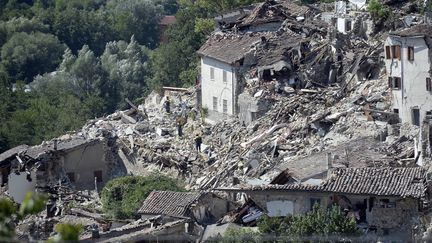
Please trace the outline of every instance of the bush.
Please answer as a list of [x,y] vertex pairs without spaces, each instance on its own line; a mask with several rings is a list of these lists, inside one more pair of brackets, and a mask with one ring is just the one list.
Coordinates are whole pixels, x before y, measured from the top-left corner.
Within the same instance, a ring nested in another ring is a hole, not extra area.
[[326,236],[350,236],[357,235],[359,232],[356,226],[356,223],[354,219],[347,218],[343,213],[338,206],[334,206],[330,209],[326,210],[320,208],[318,204],[314,204],[313,210],[304,215],[297,215],[293,216],[291,226],[290,224],[289,231],[290,235],[295,236],[301,237],[310,236],[317,236],[321,237]]
[[371,15],[373,19],[378,20],[385,20],[390,14],[390,12],[387,7],[382,4],[380,0],[371,0],[368,4],[367,9]]
[[292,218],[291,216],[281,217],[270,217],[266,215],[263,215],[259,220],[257,225],[259,229],[260,232],[266,235],[270,235],[277,236],[286,235],[289,229],[290,223],[291,225]]
[[101,192],[101,198],[103,206],[103,210],[107,215],[109,217],[118,219],[137,218],[137,211],[147,196],[154,190],[159,190],[182,191],[184,190],[177,181],[168,177],[160,175],[152,175],[147,177],[135,176],[127,176],[114,179],[108,182]]
[[216,243],[216,242],[223,243],[256,243],[263,242],[263,240],[261,237],[260,233],[247,228],[233,229],[232,228],[227,230],[223,236],[224,237],[217,237],[211,238],[207,241],[209,242]]

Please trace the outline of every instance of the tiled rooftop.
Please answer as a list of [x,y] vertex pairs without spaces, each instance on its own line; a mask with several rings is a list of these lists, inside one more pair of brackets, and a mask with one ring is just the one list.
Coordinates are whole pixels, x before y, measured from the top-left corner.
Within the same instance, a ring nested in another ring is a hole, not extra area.
[[203,194],[199,192],[183,192],[161,191],[153,191],[146,199],[143,204],[137,213],[144,214],[160,214],[172,216],[183,217],[188,217],[187,213],[188,207],[202,196]]
[[426,190],[425,182],[426,176],[426,172],[423,168],[419,167],[402,168],[386,167],[379,168],[373,167],[364,167],[362,168],[338,168],[333,170],[331,176],[320,185],[291,184],[281,185],[269,185],[251,186],[239,188],[220,188],[220,190],[260,191],[271,191],[275,190],[292,191],[300,191],[323,192],[349,194],[384,196],[402,197],[421,198],[425,196]]

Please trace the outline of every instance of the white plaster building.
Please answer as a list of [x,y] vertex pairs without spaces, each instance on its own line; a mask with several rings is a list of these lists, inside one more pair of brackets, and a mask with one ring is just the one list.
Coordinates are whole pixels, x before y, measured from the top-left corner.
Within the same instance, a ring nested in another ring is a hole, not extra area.
[[208,109],[208,113],[207,122],[213,122],[220,121],[226,117],[238,114],[237,101],[239,92],[241,88],[241,80],[238,74],[243,65],[244,58],[250,50],[253,44],[261,41],[261,34],[245,35],[228,37],[215,35],[211,37],[201,48],[198,52],[201,58],[201,106]]
[[393,112],[398,113],[402,122],[414,124],[419,126],[425,120],[432,110],[432,99],[431,68],[431,47],[432,26],[423,25],[419,25],[399,32],[391,33],[385,42],[385,62],[389,85],[392,89],[392,96]]

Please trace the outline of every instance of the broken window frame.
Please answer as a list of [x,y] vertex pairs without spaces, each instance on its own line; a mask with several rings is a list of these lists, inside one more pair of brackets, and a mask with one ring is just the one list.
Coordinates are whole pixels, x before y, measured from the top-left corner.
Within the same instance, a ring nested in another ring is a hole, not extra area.
[[407,49],[407,59],[410,61],[414,61],[414,47],[412,46],[408,46]]
[[210,67],[210,80],[213,81],[215,80],[215,71],[214,67]]
[[225,70],[223,70],[223,83],[227,83],[227,78],[228,80],[227,75],[227,71]]
[[431,92],[432,90],[432,83],[431,78],[427,77],[426,80],[426,91],[427,91]]
[[217,103],[217,97],[214,97],[213,95],[213,111],[217,111],[217,105],[218,101]]
[[228,113],[228,103],[226,99],[223,99],[223,113],[226,114]]

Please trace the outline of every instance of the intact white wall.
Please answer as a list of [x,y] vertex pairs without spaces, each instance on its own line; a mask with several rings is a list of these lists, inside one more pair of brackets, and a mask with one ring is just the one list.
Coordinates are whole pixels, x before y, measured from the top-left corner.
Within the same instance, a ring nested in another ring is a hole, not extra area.
[[[402,122],[411,123],[412,125],[412,108],[419,108],[420,112],[420,124],[424,119],[427,111],[432,110],[432,93],[426,90],[426,78],[429,77],[430,62],[428,54],[429,50],[423,37],[403,37],[389,36],[385,42],[385,46],[394,45],[401,45],[401,60],[395,59],[385,59],[386,69],[388,77],[401,77],[401,90],[392,90],[392,99],[393,109],[399,109],[399,116]],[[408,60],[408,47],[410,46],[414,47],[414,60],[412,61]]]
[[350,17],[338,17],[336,23],[336,27],[338,31],[344,34],[345,34],[348,32],[346,31],[347,25],[350,25],[350,30],[354,29],[353,28],[354,22]]
[[[201,80],[202,102],[202,107],[207,107],[211,118],[216,119],[217,113],[222,116],[218,119],[223,118],[223,100],[227,100],[227,115],[234,115],[234,96],[236,81],[236,77],[235,73],[234,68],[228,64],[206,57],[201,57]],[[217,97],[217,109],[213,111],[213,97]],[[223,71],[226,71],[227,81],[225,84],[223,81]],[[210,72],[211,68],[214,68],[214,80],[211,80],[211,76]],[[216,116],[212,116],[213,113]]]
[[8,191],[10,195],[16,203],[20,203],[24,200],[25,196],[28,192],[34,192],[36,187],[36,176],[34,172],[31,172],[30,177],[31,175],[31,181],[27,180],[27,176],[26,172],[22,172],[18,175],[12,172],[9,176],[9,187]]

